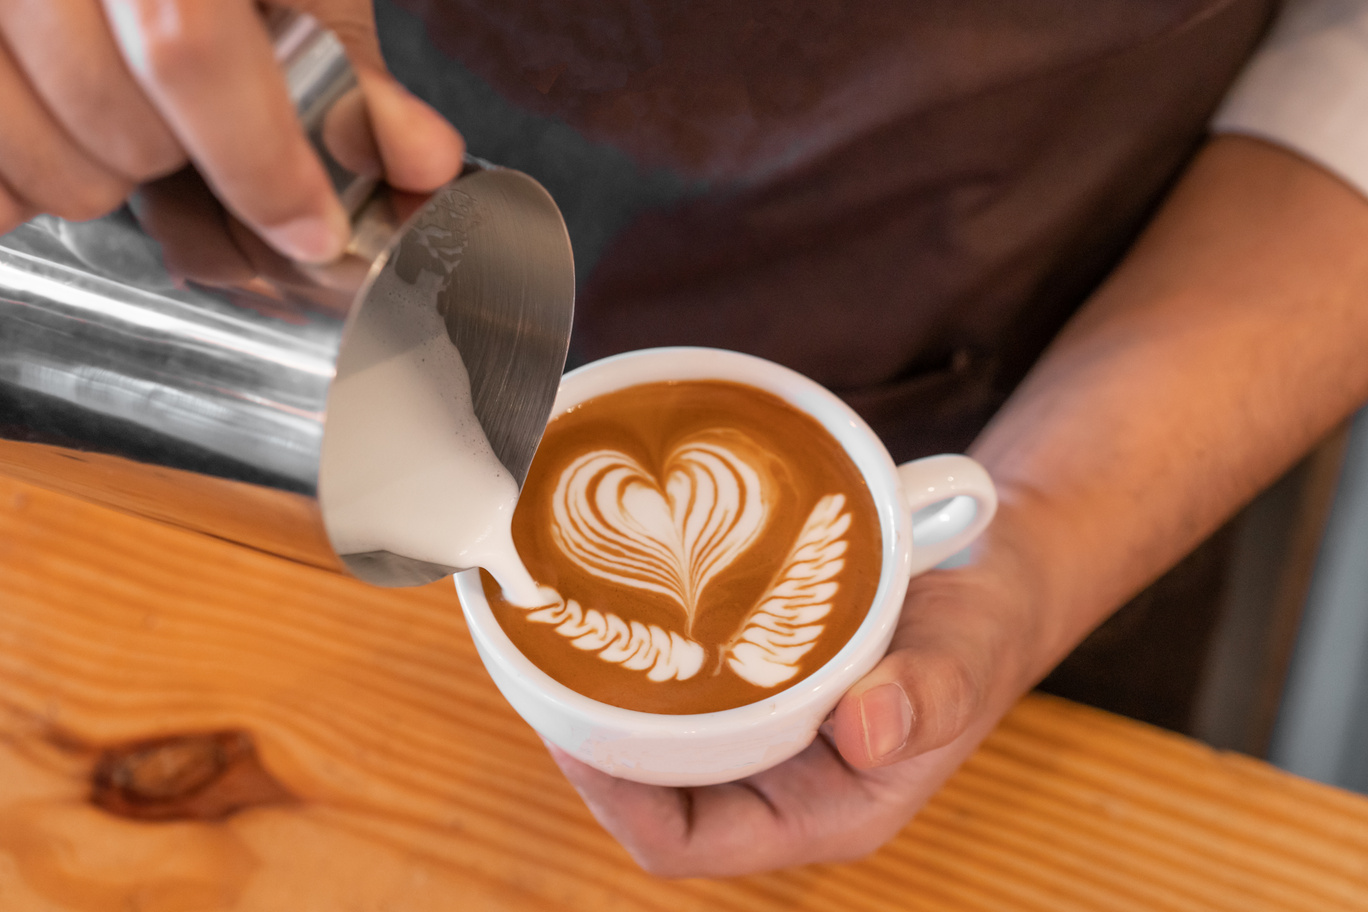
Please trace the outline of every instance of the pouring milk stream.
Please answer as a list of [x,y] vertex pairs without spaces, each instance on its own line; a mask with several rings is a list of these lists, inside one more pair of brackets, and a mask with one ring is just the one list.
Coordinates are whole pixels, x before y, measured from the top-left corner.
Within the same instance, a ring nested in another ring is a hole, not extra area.
[[329,422],[320,464],[320,494],[329,507],[326,527],[339,554],[385,551],[451,568],[485,568],[499,581],[509,601],[528,606],[545,602],[519,558],[511,537],[512,516],[520,486],[494,453],[475,413],[467,370],[436,306],[440,281],[430,272],[421,272],[416,286],[405,283],[393,270],[383,270],[372,288],[369,305],[362,308],[351,331],[352,347],[335,380],[329,401]]

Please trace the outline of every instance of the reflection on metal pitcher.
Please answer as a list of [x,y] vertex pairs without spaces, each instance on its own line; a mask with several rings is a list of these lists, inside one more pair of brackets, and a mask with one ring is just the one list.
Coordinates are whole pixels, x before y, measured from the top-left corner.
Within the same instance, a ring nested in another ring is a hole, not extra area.
[[319,126],[330,105],[356,83],[335,38],[296,14],[271,14],[280,56],[304,122],[353,218],[353,238],[345,256],[326,266],[299,265],[280,256],[223,210],[193,170],[142,187],[127,208],[85,224],[41,216],[0,238],[0,472],[330,569],[343,569],[382,586],[425,582],[450,570],[401,554],[338,555],[327,537],[318,480],[329,393],[357,311],[371,305],[374,281],[388,269],[412,284],[424,269],[442,280],[435,304],[470,376],[476,416],[498,459],[520,484],[549,414],[567,349],[574,287],[569,242],[559,212],[543,188],[525,174],[470,160],[462,176],[430,196],[409,195],[345,172],[322,150]]

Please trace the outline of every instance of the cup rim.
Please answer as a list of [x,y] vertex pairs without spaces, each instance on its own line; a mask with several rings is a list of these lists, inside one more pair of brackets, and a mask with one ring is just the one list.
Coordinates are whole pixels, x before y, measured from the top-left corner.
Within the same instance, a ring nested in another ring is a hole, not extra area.
[[765,698],[741,706],[701,713],[669,714],[623,708],[595,700],[555,680],[524,655],[499,624],[486,600],[477,568],[455,574],[455,583],[466,619],[477,645],[562,711],[600,726],[641,735],[686,734],[705,728],[711,733],[727,730],[744,731],[772,718],[777,711],[792,712],[823,701],[832,705],[881,658],[899,616],[911,569],[911,518],[897,469],[884,444],[852,408],[816,381],[773,361],[730,350],[682,345],[630,351],[585,364],[565,374],[551,412],[552,419],[589,398],[637,385],[672,380],[720,380],[754,386],[776,395],[821,423],[840,443],[858,467],[874,499],[882,539],[880,580],[865,618],[835,656],[807,677]]

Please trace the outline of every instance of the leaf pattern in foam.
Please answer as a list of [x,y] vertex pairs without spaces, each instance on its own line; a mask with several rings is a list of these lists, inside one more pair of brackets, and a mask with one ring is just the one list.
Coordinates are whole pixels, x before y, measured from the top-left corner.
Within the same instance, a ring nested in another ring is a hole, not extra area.
[[771,687],[793,678],[799,671],[801,658],[813,648],[825,625],[821,622],[831,610],[831,601],[840,586],[834,578],[842,570],[848,542],[843,538],[851,523],[851,513],[843,512],[845,497],[839,493],[823,497],[811,512],[776,577],[742,625],[741,630],[724,649],[728,666],[741,678],[759,687]]
[[692,630],[701,594],[710,581],[756,541],[768,516],[764,479],[739,450],[755,445],[735,432],[729,438],[714,434],[688,439],[671,452],[664,465],[663,485],[631,456],[614,449],[595,450],[577,457],[560,475],[552,502],[552,534],[560,549],[580,567],[600,578],[669,596],[684,610],[687,632]]
[[647,677],[656,683],[672,679],[685,680],[696,675],[702,666],[705,653],[702,645],[673,631],[668,632],[655,625],[647,625],[635,620],[629,622],[614,614],[593,609],[586,611],[574,600],[559,600],[554,604],[531,611],[527,616],[530,621],[557,625],[555,631],[568,638],[579,649],[596,652],[601,660],[638,671],[647,671]]

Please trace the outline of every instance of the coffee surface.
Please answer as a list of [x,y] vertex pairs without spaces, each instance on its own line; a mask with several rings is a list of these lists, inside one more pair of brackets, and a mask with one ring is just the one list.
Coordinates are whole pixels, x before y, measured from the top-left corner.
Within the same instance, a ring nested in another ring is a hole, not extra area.
[[528,610],[502,599],[498,585],[485,574],[484,588],[499,624],[524,654],[557,681],[598,701],[657,714],[709,712],[752,703],[802,680],[833,657],[862,623],[880,580],[881,536],[875,505],[856,466],[835,439],[815,420],[765,391],[721,381],[682,381],[640,385],[594,398],[551,422],[527,478],[513,520],[513,541],[549,604]]

